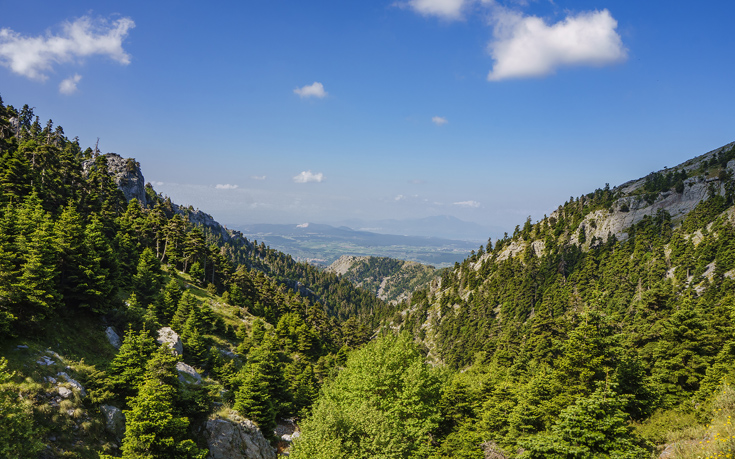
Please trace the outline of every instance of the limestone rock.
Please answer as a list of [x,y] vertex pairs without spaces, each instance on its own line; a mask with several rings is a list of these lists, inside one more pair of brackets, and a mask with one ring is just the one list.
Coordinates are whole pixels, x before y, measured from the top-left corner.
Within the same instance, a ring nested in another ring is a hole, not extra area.
[[105,417],[106,423],[106,430],[116,437],[117,441],[121,441],[125,432],[125,416],[119,408],[108,405],[102,405],[100,409]]
[[179,379],[182,383],[189,384],[194,384],[198,385],[201,384],[202,379],[198,372],[192,367],[182,362],[177,362],[176,367],[179,374]]
[[68,398],[73,394],[72,390],[62,386],[59,386],[57,390],[58,390],[58,394],[63,398]]
[[[140,164],[132,158],[125,159],[115,153],[108,153],[103,155],[107,161],[108,174],[113,178],[115,183],[128,201],[135,197],[142,205],[146,205],[147,201],[145,190],[145,181],[140,168]],[[82,162],[83,172],[86,175],[91,171],[95,164],[95,160],[92,159]]]
[[160,344],[166,344],[173,350],[176,355],[183,355],[183,345],[178,334],[174,330],[169,327],[164,327],[158,330],[158,335],[157,342]]
[[64,372],[59,372],[56,376],[61,376],[65,378],[68,383],[75,389],[80,392],[81,396],[85,397],[87,394],[83,386],[77,381],[73,379]]
[[207,421],[205,425],[205,434],[209,451],[209,459],[276,459],[276,451],[265,438],[259,428],[252,421],[242,418],[232,411],[230,413],[231,420],[225,419],[216,419]]
[[112,327],[108,327],[105,331],[106,336],[111,345],[117,349],[119,349],[122,343],[120,338],[118,334],[116,333]]

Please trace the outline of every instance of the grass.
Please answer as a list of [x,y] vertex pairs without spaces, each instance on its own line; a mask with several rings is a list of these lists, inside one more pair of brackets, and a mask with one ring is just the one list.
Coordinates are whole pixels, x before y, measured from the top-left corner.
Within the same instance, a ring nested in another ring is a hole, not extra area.
[[712,402],[710,422],[704,425],[697,423],[693,413],[683,413],[675,411],[656,413],[643,425],[636,426],[637,433],[648,440],[658,444],[665,443],[653,457],[657,459],[663,450],[662,458],[671,459],[730,459],[735,458],[735,429],[733,425],[733,416],[735,416],[735,388],[728,384],[723,383],[717,391]]

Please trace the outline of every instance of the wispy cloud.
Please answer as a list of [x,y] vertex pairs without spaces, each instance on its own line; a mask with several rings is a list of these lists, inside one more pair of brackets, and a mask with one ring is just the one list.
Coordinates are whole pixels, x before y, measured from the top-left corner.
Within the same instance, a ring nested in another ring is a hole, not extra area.
[[488,81],[496,81],[512,78],[539,77],[554,73],[559,67],[580,65],[601,66],[623,61],[627,58],[627,51],[616,31],[617,23],[608,10],[581,13],[575,16],[570,16],[554,24],[549,25],[541,18],[533,16],[525,16],[520,13],[497,7],[493,16],[494,38],[487,47],[495,62],[488,76]]
[[293,92],[298,95],[302,98],[311,98],[309,97],[323,98],[327,96],[327,92],[325,91],[322,83],[318,82],[314,82],[313,84],[294,89]]
[[266,179],[266,175],[264,175],[260,176],[254,175],[250,178],[254,180],[262,181]]
[[395,5],[402,7],[407,7],[425,16],[434,16],[449,20],[457,20],[462,18],[463,12],[467,5],[473,2],[471,0],[407,0],[409,1],[395,3]]
[[467,200],[469,201],[454,202],[453,205],[466,208],[478,208],[482,205],[478,202],[473,200]]
[[72,94],[77,91],[77,84],[82,78],[80,74],[75,74],[75,75],[64,80],[60,83],[59,87],[59,91],[63,94],[68,94],[66,95]]
[[218,184],[214,187],[217,189],[224,190],[231,190],[239,188],[239,186],[235,184]]
[[432,121],[435,125],[440,126],[441,126],[448,123],[448,121],[446,118],[438,116],[434,116],[433,118],[432,116]]
[[320,172],[318,173],[314,173],[313,174],[311,170],[307,171],[303,171],[297,175],[293,177],[293,181],[296,183],[321,182],[325,179],[324,175]]
[[39,81],[45,81],[48,77],[47,73],[53,70],[55,64],[71,62],[86,57],[97,55],[106,56],[124,65],[130,64],[130,55],[124,51],[122,44],[128,33],[135,25],[132,19],[126,17],[110,22],[103,19],[94,19],[84,15],[72,22],[65,22],[60,33],[56,35],[49,33],[43,36],[24,36],[8,28],[0,29],[0,65],[7,67],[17,74]]

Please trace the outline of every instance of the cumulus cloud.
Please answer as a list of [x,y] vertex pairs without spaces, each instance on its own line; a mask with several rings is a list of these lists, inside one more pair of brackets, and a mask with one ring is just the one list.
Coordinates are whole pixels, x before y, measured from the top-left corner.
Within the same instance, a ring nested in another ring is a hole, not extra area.
[[454,202],[453,205],[466,208],[479,208],[481,204],[479,202],[472,200],[467,200],[469,201]]
[[82,78],[80,74],[75,74],[75,75],[64,80],[60,83],[59,87],[59,91],[64,94],[72,94],[77,91],[77,84]]
[[254,175],[250,177],[252,178],[250,179],[262,181],[266,179],[266,175],[259,176]]
[[433,118],[432,116],[432,121],[435,125],[440,126],[441,126],[448,123],[448,121],[446,118],[438,116],[434,116]]
[[327,92],[325,91],[322,83],[318,82],[314,82],[313,84],[294,89],[293,92],[298,95],[302,98],[308,98],[310,97],[323,98],[327,96]]
[[461,19],[464,9],[472,0],[407,0],[409,1],[397,4],[400,6],[408,7],[425,16],[436,16],[444,19],[453,20]]
[[47,72],[52,71],[55,64],[71,62],[86,57],[97,55],[106,56],[124,65],[130,64],[130,55],[124,51],[122,44],[128,33],[136,24],[129,18],[120,18],[112,22],[102,19],[95,19],[86,16],[64,23],[60,34],[56,35],[48,33],[44,36],[27,37],[7,28],[0,29],[0,64],[23,76],[40,81],[48,79]]
[[293,181],[296,183],[321,182],[325,179],[325,178],[322,172],[317,173],[313,173],[310,169],[309,171],[303,171],[296,176],[293,177]]
[[497,7],[493,16],[494,38],[487,47],[495,62],[488,76],[488,81],[497,81],[510,78],[539,77],[554,73],[558,67],[581,65],[601,66],[623,61],[627,58],[627,51],[616,31],[617,23],[608,10],[584,12],[550,25],[541,18],[503,9]]
[[235,184],[218,184],[214,187],[217,189],[224,190],[231,190],[239,188],[239,186]]

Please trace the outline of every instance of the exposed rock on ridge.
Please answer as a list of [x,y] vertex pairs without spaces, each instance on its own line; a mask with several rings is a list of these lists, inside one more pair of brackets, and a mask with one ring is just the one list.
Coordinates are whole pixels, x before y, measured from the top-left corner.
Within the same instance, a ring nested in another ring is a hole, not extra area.
[[[701,202],[707,199],[711,192],[721,195],[726,194],[726,186],[719,177],[710,177],[703,175],[695,175],[684,180],[684,186],[680,193],[672,190],[658,193],[653,201],[646,199],[642,192],[646,182],[646,177],[626,182],[611,189],[620,196],[609,209],[600,209],[588,214],[570,236],[568,242],[572,244],[579,244],[580,229],[584,229],[587,243],[581,244],[586,250],[593,238],[604,241],[613,234],[620,241],[628,238],[627,230],[647,216],[654,216],[660,209],[668,212],[674,223],[680,222]],[[696,172],[705,161],[709,161],[715,156],[735,148],[735,141],[724,146],[689,160],[673,168],[657,171],[660,175],[684,170],[689,174]],[[544,241],[526,241],[521,238],[514,240],[496,256],[497,261],[522,255],[530,242],[537,256],[543,255]],[[731,177],[735,176],[735,160],[730,160],[723,170]],[[476,270],[480,269],[482,263],[492,255],[485,254],[472,266]],[[559,210],[555,210],[548,217],[559,219]]]
[[[117,186],[128,201],[135,198],[144,205],[148,204],[145,191],[145,181],[140,168],[140,164],[132,158],[125,159],[115,153],[108,153],[103,155],[107,161],[108,171]],[[90,170],[94,165],[95,160],[92,159],[84,161],[82,165],[84,174],[88,174]]]
[[242,418],[232,411],[229,413],[231,419],[215,419],[207,421],[204,428],[209,450],[209,459],[276,459],[276,451],[265,438],[256,424],[249,420]]

